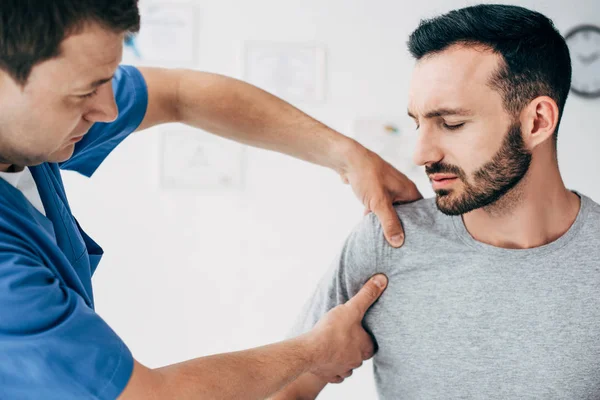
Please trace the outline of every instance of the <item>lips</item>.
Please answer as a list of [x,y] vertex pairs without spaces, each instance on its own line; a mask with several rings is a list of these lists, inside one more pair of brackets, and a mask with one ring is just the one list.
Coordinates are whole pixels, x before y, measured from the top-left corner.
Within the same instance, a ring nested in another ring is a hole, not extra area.
[[454,184],[458,179],[455,175],[443,174],[433,174],[429,176],[432,183],[432,188],[435,190],[439,190],[447,188]]
[[456,175],[444,174],[433,174],[429,176],[430,178],[430,180],[440,182],[442,181],[455,179],[457,178]]

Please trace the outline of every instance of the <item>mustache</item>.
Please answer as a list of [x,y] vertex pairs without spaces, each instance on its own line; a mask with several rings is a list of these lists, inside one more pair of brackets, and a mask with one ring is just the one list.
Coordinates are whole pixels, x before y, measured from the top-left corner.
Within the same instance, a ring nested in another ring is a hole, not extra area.
[[429,175],[439,173],[446,173],[455,175],[461,179],[464,177],[464,173],[461,168],[457,166],[440,162],[435,163],[425,167],[426,174]]

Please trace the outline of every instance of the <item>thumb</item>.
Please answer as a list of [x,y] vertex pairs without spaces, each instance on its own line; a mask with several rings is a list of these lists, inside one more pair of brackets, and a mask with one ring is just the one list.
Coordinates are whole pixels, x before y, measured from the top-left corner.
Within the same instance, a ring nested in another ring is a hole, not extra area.
[[351,307],[355,307],[360,313],[361,319],[374,302],[379,298],[387,286],[388,280],[386,276],[382,274],[377,274],[367,281],[358,293],[345,304]]
[[397,213],[396,212],[392,202],[384,202],[386,203],[381,203],[372,210],[380,220],[386,240],[394,247],[401,247],[404,243],[405,238],[403,229]]

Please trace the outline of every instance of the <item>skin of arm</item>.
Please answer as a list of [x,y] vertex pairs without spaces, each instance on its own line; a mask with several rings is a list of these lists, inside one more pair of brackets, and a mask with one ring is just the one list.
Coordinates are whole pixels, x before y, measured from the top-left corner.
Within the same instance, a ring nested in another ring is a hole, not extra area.
[[118,400],[136,400],[140,399],[159,400],[172,398],[181,399],[262,399],[277,391],[310,368],[312,351],[309,342],[305,339],[296,339],[254,349],[199,358],[155,369],[150,369],[135,361],[134,371],[127,387]]
[[142,130],[163,123],[180,122],[241,143],[286,154],[336,171],[344,183],[350,184],[355,194],[368,212],[373,211],[381,222],[387,241],[394,247],[400,247],[404,242],[404,231],[392,204],[411,202],[422,198],[415,184],[404,175],[378,156],[355,141],[328,127],[282,100],[250,84],[217,74],[181,69],[139,68],[148,86],[148,105],[146,115],[138,130]]
[[318,395],[328,383],[326,380],[322,379],[315,375],[306,372],[293,382],[288,385],[273,396],[268,399],[271,400],[312,400],[316,399]]
[[305,374],[315,375],[326,382],[340,383],[365,361],[374,355],[375,349],[371,337],[363,328],[362,321],[367,310],[381,296],[387,285],[387,278],[379,273],[369,280],[356,295],[347,302],[332,309],[318,322],[312,330],[293,339],[253,349],[198,358],[156,369],[150,369],[135,360],[133,372],[126,387],[117,400],[210,399],[231,400],[261,400],[273,395],[297,378]]

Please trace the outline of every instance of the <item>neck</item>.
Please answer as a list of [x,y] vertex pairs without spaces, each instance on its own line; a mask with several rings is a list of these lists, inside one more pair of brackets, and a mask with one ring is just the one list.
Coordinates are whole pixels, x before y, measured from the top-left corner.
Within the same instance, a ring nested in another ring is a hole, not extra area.
[[0,164],[0,172],[11,172],[12,170],[13,165],[11,164]]
[[0,164],[0,172],[19,172],[23,170],[24,170],[25,167],[14,165],[16,164]]
[[567,190],[558,170],[558,165],[555,159],[550,162],[552,167],[548,168],[548,163],[536,162],[535,157],[527,174],[519,184],[494,204],[463,215],[463,220],[468,231],[478,241],[502,248],[523,249],[538,247],[553,242],[565,234],[574,222],[580,209],[580,198],[574,193]]

